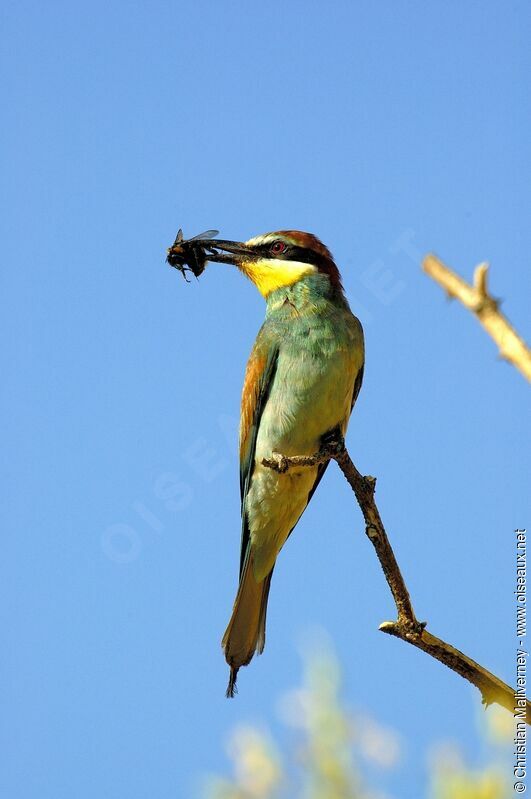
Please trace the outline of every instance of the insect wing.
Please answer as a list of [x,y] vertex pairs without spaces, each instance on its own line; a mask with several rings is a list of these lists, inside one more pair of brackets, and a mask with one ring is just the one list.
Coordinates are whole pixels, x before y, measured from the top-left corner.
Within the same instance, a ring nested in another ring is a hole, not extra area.
[[219,230],[208,230],[196,235],[186,241],[197,241],[205,239],[210,239],[215,237],[219,234]]
[[183,240],[183,233],[182,229],[179,229],[173,244],[172,248],[176,246],[182,242]]

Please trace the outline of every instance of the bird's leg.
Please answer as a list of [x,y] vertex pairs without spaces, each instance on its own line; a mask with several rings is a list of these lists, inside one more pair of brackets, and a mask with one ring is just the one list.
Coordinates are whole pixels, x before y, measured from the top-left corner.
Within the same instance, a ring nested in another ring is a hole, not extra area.
[[321,445],[320,452],[328,452],[330,456],[335,458],[345,451],[345,441],[339,425],[326,432],[321,438]]

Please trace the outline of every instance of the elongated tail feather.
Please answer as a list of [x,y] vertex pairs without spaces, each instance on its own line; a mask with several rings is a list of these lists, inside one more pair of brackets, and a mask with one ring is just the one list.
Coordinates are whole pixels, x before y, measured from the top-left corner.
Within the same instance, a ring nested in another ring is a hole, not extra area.
[[265,645],[265,635],[267,604],[273,569],[262,582],[257,582],[254,575],[252,554],[247,560],[244,566],[231,618],[222,640],[222,646],[224,650],[226,660],[230,667],[230,677],[226,693],[227,697],[233,697],[236,691],[236,679],[239,668],[248,664],[256,652],[262,653]]

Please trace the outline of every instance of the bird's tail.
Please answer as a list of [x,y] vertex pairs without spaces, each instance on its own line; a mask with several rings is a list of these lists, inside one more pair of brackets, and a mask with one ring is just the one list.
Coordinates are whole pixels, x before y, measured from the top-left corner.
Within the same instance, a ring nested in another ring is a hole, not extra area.
[[222,645],[226,660],[230,667],[230,676],[226,693],[227,697],[233,697],[236,691],[236,679],[239,668],[248,664],[257,650],[260,655],[265,647],[265,635],[267,604],[273,570],[260,582],[255,581],[252,554],[247,559],[243,569],[238,590],[233,609],[232,615],[222,640]]

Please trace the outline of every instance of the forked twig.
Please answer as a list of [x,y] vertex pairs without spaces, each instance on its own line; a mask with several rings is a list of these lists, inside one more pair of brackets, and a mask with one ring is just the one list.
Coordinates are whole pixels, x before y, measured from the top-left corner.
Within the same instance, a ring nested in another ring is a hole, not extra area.
[[[287,457],[275,453],[271,458],[262,460],[262,465],[283,473],[294,467],[310,467],[332,459],[336,461],[354,492],[364,517],[367,535],[375,550],[393,597],[397,611],[397,621],[382,622],[379,629],[417,647],[466,679],[479,689],[484,704],[497,703],[516,715],[519,709],[527,724],[531,724],[531,703],[524,697],[517,696],[512,688],[482,666],[451,645],[427,631],[425,622],[419,622],[415,615],[410,596],[382,522],[374,497],[376,480],[372,477],[365,477],[359,472],[349,456],[344,441],[342,439],[324,445],[316,455]],[[525,707],[521,706],[525,698]]]
[[513,364],[527,379],[531,381],[531,351],[526,344],[499,309],[500,302],[489,293],[487,285],[488,263],[483,263],[476,267],[474,275],[474,285],[470,285],[433,254],[429,254],[424,259],[422,266],[423,270],[444,289],[450,298],[456,298],[474,314],[499,347],[501,357]]

